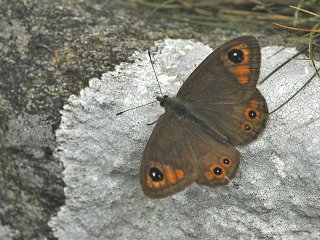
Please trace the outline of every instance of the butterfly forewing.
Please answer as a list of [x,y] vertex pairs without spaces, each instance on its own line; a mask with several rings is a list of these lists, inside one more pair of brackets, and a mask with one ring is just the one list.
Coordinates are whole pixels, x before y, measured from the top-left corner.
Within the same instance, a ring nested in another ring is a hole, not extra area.
[[164,113],[159,119],[146,146],[142,159],[140,179],[142,188],[145,194],[146,195],[151,198],[162,198],[177,192],[180,191],[193,182],[198,174],[198,166],[196,157],[192,147],[186,139],[183,126],[179,126],[171,116],[167,113]]
[[230,144],[245,144],[250,142],[256,138],[265,127],[268,114],[268,110],[266,102],[264,98],[256,87],[259,76],[261,56],[260,51],[260,47],[257,39],[251,36],[243,36],[230,41],[221,46],[208,56],[190,76],[182,86],[177,95],[186,102],[198,117],[200,118],[210,127],[217,130],[225,136]]
[[261,56],[259,43],[257,39],[251,36],[243,36],[230,41],[218,48],[205,59],[187,79],[177,93],[177,97],[201,104],[221,103],[226,104],[236,103],[248,98],[255,92],[256,85],[259,77]]

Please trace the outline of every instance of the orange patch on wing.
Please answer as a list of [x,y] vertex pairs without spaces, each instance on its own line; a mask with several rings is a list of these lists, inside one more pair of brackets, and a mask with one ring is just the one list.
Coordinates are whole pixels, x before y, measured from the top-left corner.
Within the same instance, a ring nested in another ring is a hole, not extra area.
[[152,181],[149,176],[148,178],[147,176],[147,184],[151,189],[153,186]]
[[166,185],[166,184],[165,180],[163,180],[159,182],[161,187],[167,186]]
[[255,100],[250,100],[250,104],[249,104],[251,108],[256,109],[258,108],[258,102]]
[[178,169],[176,169],[175,172],[178,180],[182,180],[184,178],[185,174],[182,170]]
[[240,49],[243,51],[245,57],[245,61],[242,63],[245,63],[249,61],[249,59],[251,52],[250,53],[249,49],[245,48]]
[[240,65],[238,66],[234,66],[230,68],[230,71],[237,77],[238,81],[241,85],[247,84],[249,81],[249,76],[251,72],[251,70],[248,65]]
[[242,85],[247,84],[249,81],[249,77],[247,76],[237,76],[238,82]]
[[161,182],[152,182],[154,188],[159,188],[161,186],[160,183]]
[[247,45],[245,44],[238,44],[230,49],[229,51],[232,51],[233,49],[237,49],[242,51],[243,53],[243,61],[239,64],[231,62],[228,58],[227,58],[229,69],[229,71],[233,73],[236,77],[238,81],[241,85],[247,84],[249,81],[249,76],[251,72],[250,66],[248,65],[248,61],[249,63],[251,53],[248,48],[245,48],[243,47]]
[[157,182],[150,180],[152,179],[147,179],[147,183],[149,187],[156,188],[158,188],[166,186],[166,182],[164,178],[162,181]]
[[173,167],[167,166],[165,171],[166,177],[169,182],[169,183],[173,184],[176,183],[177,179],[175,173],[172,168]]
[[204,174],[206,179],[210,181],[211,180],[215,177],[214,176],[210,171],[206,171]]
[[251,71],[249,67],[247,66],[249,65],[242,65],[240,66],[234,67],[232,71],[238,76],[249,75]]

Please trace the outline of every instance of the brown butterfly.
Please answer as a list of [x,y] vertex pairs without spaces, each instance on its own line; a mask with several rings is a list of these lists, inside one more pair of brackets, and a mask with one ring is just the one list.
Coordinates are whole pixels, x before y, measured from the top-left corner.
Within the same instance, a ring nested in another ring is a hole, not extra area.
[[265,127],[268,115],[268,110],[266,101],[256,86],[259,78],[261,57],[259,42],[254,36],[244,36],[231,40],[218,48],[206,58],[186,80],[174,98],[166,95],[157,98],[161,106],[165,108],[165,112],[158,120],[144,151],[141,166],[141,185],[145,195],[151,198],[162,198],[179,192],[194,182],[211,187],[227,185],[230,180],[235,176],[239,166],[240,154],[233,145],[246,144],[254,140]]

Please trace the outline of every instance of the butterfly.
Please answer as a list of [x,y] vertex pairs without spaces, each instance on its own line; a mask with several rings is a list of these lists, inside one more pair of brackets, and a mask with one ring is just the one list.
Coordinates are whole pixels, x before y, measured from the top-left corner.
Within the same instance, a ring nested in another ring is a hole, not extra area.
[[170,97],[166,95],[156,97],[160,104],[165,109],[165,113],[159,117],[143,153],[140,170],[140,179],[142,190],[147,197],[154,198],[163,198],[181,191],[194,182],[200,185],[214,187],[227,185],[236,174],[239,167],[240,154],[234,146],[247,144],[257,138],[266,125],[268,114],[267,104],[263,96],[256,87],[260,72],[261,54],[258,40],[252,36],[242,36],[229,41],[212,52],[192,73],[182,85],[175,97]]

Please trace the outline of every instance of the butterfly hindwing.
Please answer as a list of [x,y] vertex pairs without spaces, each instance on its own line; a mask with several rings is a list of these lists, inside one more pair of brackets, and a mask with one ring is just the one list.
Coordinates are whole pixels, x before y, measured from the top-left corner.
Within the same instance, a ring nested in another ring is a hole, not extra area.
[[197,156],[198,172],[199,172],[196,181],[198,184],[207,186],[212,187],[227,185],[231,179],[235,176],[239,166],[240,160],[240,154],[235,147],[228,143],[222,143],[216,140],[212,136],[205,132],[198,125],[191,122],[184,123],[188,138],[190,142],[194,149],[195,155]]
[[[219,121],[217,118],[216,122],[218,127],[221,131],[228,139],[231,144],[236,145],[242,144],[247,144],[256,139],[261,132],[265,128],[268,116],[268,109],[267,104],[264,98],[258,89],[257,89],[255,93],[248,99],[241,103],[228,106],[228,107],[225,106],[220,109],[218,107],[217,115],[219,115]],[[225,125],[224,122],[228,122],[230,124]],[[215,120],[211,117],[211,121]]]
[[243,101],[243,102],[232,104],[215,104],[203,106],[199,105],[193,107],[193,112],[202,118],[206,125],[212,128],[217,129],[221,134],[225,136],[232,145],[247,144],[257,138],[257,137],[265,127],[268,116],[268,110],[266,102],[264,98],[257,88],[256,91],[250,98]]
[[141,183],[144,194],[151,198],[162,198],[173,194],[182,190],[187,186],[194,182],[211,187],[225,185],[234,177],[238,168],[240,155],[236,149],[228,143],[222,144],[203,131],[197,124],[191,121],[186,121],[178,122],[165,113],[159,120],[144,151],[141,167]]

